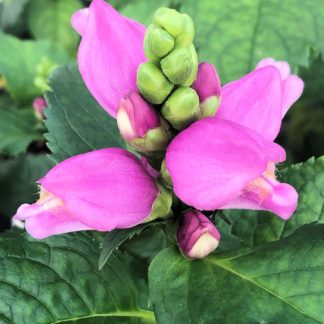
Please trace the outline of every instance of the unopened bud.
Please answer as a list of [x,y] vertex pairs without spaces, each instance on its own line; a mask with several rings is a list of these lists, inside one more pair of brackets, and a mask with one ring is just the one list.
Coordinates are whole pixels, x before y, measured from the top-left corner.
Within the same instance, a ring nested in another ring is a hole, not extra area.
[[164,104],[162,108],[162,114],[166,120],[168,120],[175,129],[180,130],[184,128],[192,122],[198,119],[200,111],[199,108],[199,98],[196,92],[192,89],[188,87],[180,87],[172,93]]
[[163,218],[167,217],[170,213],[171,212],[172,202],[173,197],[172,196],[172,191],[169,190],[161,185],[161,184],[157,183],[157,185],[159,189],[159,193],[152,207],[152,210],[150,214],[145,220],[145,222],[148,222],[154,220],[154,219]]
[[161,177],[164,185],[169,188],[172,188],[173,186],[172,182],[171,177],[166,167],[166,162],[165,158],[162,162],[161,167]]
[[153,22],[167,31],[175,40],[175,47],[188,47],[192,43],[194,36],[194,27],[193,23],[191,19],[188,15],[180,13],[173,9],[165,8],[159,8],[155,13],[153,17]]
[[216,112],[220,102],[221,90],[221,84],[220,79],[217,72],[215,68],[211,63],[203,62],[199,64],[198,72],[196,79],[192,85],[192,88],[195,89],[199,97],[201,105],[201,118],[212,116],[214,116]]
[[116,118],[119,129],[122,136],[127,142],[137,150],[143,152],[150,152],[159,151],[165,148],[169,141],[170,137],[167,130],[161,126],[161,120],[158,114],[153,107],[149,104],[136,92],[132,92],[124,97],[121,101],[118,109]]
[[174,87],[172,83],[170,83],[166,77],[156,65],[147,61],[146,63],[142,63],[139,67],[137,74],[137,85],[139,90],[143,97],[153,104],[161,104],[168,96]]
[[183,85],[186,86],[191,86],[192,84],[195,80],[197,76],[198,68],[198,56],[196,51],[193,45],[192,45],[188,47],[190,51],[193,64],[193,68],[190,75],[186,81],[185,81]]
[[187,212],[181,217],[180,222],[177,234],[177,239],[179,247],[182,253],[187,257],[191,259],[199,259],[203,258],[212,252],[216,249],[219,243],[221,237],[219,232],[211,221],[204,215],[200,212],[196,210],[191,211]]
[[37,119],[42,120],[45,118],[43,110],[47,107],[47,105],[46,100],[42,97],[37,97],[33,102],[33,107],[34,113]]
[[187,82],[192,73],[193,69],[195,68],[195,64],[198,65],[193,56],[191,48],[187,47],[188,48],[179,48],[175,49],[164,58],[161,61],[161,67],[163,72],[172,83],[177,85],[181,85]]
[[152,54],[156,57],[160,58],[163,57],[169,53],[174,47],[174,40],[172,36],[166,31],[160,27],[154,26],[155,25],[150,25],[146,32],[146,33],[144,41],[144,47],[145,53],[148,57]]

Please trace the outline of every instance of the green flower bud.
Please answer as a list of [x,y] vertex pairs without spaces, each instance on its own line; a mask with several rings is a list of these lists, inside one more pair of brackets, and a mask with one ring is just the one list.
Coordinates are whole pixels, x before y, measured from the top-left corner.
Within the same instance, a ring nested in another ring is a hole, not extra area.
[[200,105],[200,119],[204,119],[203,118],[215,116],[215,115],[220,103],[220,98],[216,96],[211,96],[203,101]]
[[175,43],[176,47],[187,47],[191,45],[193,41],[195,32],[194,29],[194,25],[192,19],[186,14],[182,14],[183,24],[183,30],[176,38],[176,39]]
[[169,53],[174,47],[174,40],[170,34],[162,28],[155,26],[151,24],[148,28],[146,34],[145,33],[144,46],[145,54],[148,54],[152,56],[152,54],[156,57],[160,58],[163,57]]
[[191,75],[193,68],[194,63],[191,52],[189,48],[179,48],[175,49],[163,59],[161,61],[161,68],[163,72],[172,83],[180,85],[186,82]]
[[168,190],[168,189],[163,187],[161,184],[157,183],[160,192],[159,193],[153,205],[152,210],[150,214],[145,220],[145,222],[148,222],[158,218],[164,218],[171,214],[172,200],[172,191]]
[[184,27],[184,23],[182,15],[178,12],[176,10],[163,7],[160,7],[154,14],[153,19],[153,23],[165,29],[169,34],[175,38],[177,36],[183,31]]
[[192,43],[194,36],[194,27],[193,23],[191,19],[188,15],[180,13],[173,9],[165,8],[159,8],[155,13],[153,17],[153,22],[164,29],[175,39],[175,43],[176,47],[188,47]]
[[172,182],[171,177],[166,167],[166,162],[164,158],[161,165],[161,172],[160,172],[162,180],[163,183],[166,187],[171,189],[173,186]]
[[183,85],[186,86],[191,86],[192,84],[195,80],[197,76],[198,68],[198,56],[196,51],[193,45],[192,44],[189,48],[193,64],[193,67],[190,75],[186,81]]
[[172,90],[174,86],[168,80],[158,67],[155,64],[148,62],[142,63],[139,67],[137,74],[137,85],[140,92],[144,98],[148,101],[153,104],[161,104],[168,96]]
[[192,122],[198,119],[200,114],[199,103],[199,98],[195,90],[191,88],[187,87],[181,87],[174,91],[164,104],[161,111],[164,118],[170,122],[170,123],[175,129],[180,130],[184,128]]

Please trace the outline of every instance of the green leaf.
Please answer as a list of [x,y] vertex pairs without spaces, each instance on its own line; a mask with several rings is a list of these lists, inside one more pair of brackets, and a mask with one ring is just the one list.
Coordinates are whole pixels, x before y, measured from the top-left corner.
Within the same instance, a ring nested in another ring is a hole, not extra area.
[[231,233],[241,238],[245,245],[254,245],[276,240],[291,234],[297,229],[303,225],[308,224],[313,222],[324,223],[324,156],[316,160],[313,157],[306,162],[293,165],[284,170],[279,173],[279,180],[290,184],[295,187],[299,195],[298,208],[292,217],[288,221],[284,221],[278,217],[268,212],[240,210],[224,211],[224,212],[232,222],[232,228]]
[[152,225],[152,223],[146,223],[127,229],[117,229],[107,233],[104,239],[98,263],[99,270],[101,270],[107,262],[110,256],[112,255],[113,251],[117,249],[121,244],[137,235],[139,235],[143,230]]
[[16,29],[18,24],[18,27],[20,27],[22,21],[21,17],[26,4],[28,0],[5,0],[1,2],[0,3],[0,29],[12,32],[12,29]]
[[324,319],[323,307],[324,295],[322,284],[324,280],[324,225],[309,225],[300,229],[291,236],[276,242],[250,249],[241,249],[223,253],[213,254],[202,260],[192,261],[186,260],[176,249],[167,249],[161,252],[152,262],[149,272],[150,296],[158,323],[301,323],[323,323]]
[[42,140],[43,138],[42,134],[38,128],[38,121],[34,115],[32,109],[14,110],[5,110],[0,108],[0,153],[7,155],[15,156],[26,151],[30,143],[36,140]]
[[49,82],[54,92],[47,92],[46,97],[49,107],[45,112],[47,118],[46,123],[49,133],[47,136],[48,142],[48,146],[52,152],[53,159],[58,162],[74,155],[106,147],[123,147],[124,143],[120,135],[114,118],[110,117],[108,113],[99,105],[91,95],[84,84],[78,71],[77,66],[75,64],[58,68],[53,74]]
[[37,39],[47,39],[67,50],[70,53],[74,53],[77,47],[79,36],[73,29],[70,22],[72,14],[83,7],[79,0],[33,0],[29,3],[27,17],[29,27],[33,35]]
[[181,11],[188,13],[194,20],[196,31],[195,43],[199,50],[200,61],[208,61],[215,64],[221,76],[223,82],[227,82],[237,78],[253,69],[258,61],[265,57],[273,57],[279,60],[286,60],[294,67],[308,64],[309,52],[309,47],[315,47],[324,54],[324,35],[322,31],[324,27],[324,4],[322,0],[305,1],[301,0],[287,0],[283,1],[273,0],[240,0],[234,1],[220,0],[216,1],[212,0],[187,0],[182,2]]
[[29,103],[36,97],[41,95],[41,91],[35,86],[34,81],[37,75],[37,68],[44,60],[48,60],[54,63],[60,64],[67,63],[69,60],[66,54],[61,50],[55,47],[51,44],[45,41],[41,41],[21,40],[12,36],[0,32],[0,60],[0,73],[5,77],[7,84],[7,89],[13,97],[13,98],[22,103]]
[[73,234],[56,236],[42,241],[33,240],[25,234],[20,236],[8,235],[0,236],[0,318],[3,323],[58,323],[68,321],[72,322],[82,318],[84,323],[102,323],[107,322],[99,319],[117,316],[128,318],[134,317],[145,320],[149,323],[154,323],[154,313],[137,308],[137,294],[134,282],[134,278],[125,263],[123,255],[115,254],[110,257],[108,265],[100,273],[97,268],[99,245],[90,233],[75,233]]
[[6,160],[0,160],[0,215],[10,216],[14,215],[18,207],[23,203],[33,203],[37,198],[36,192],[37,193],[38,189],[35,181],[43,177],[48,170],[53,166],[53,162],[45,155],[37,155],[27,154],[14,159]]

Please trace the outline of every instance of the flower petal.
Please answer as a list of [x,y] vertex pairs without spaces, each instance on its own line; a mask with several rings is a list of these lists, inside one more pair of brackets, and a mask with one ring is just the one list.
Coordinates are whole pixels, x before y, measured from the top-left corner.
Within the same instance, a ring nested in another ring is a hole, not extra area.
[[276,68],[280,73],[281,79],[284,80],[289,76],[291,71],[290,68],[289,64],[285,61],[277,61],[272,58],[266,58],[259,61],[256,67],[256,69],[260,69],[268,66],[272,66]]
[[274,140],[280,129],[282,117],[282,99],[281,80],[279,71],[271,66],[253,71],[242,78],[226,85],[222,90],[222,101],[218,109],[216,117],[236,122],[257,132],[267,139]]
[[188,128],[177,135],[168,148],[166,158],[166,164],[171,177],[175,193],[183,202],[200,210],[214,210],[235,198],[243,189],[248,182],[259,177],[266,169],[270,156],[282,156],[282,150],[278,145],[264,139],[258,134],[248,130],[244,127],[232,122],[215,118],[207,118],[193,124]]
[[74,13],[71,19],[71,23],[73,28],[82,36],[86,28],[87,22],[88,22],[89,10],[88,8],[84,8],[84,9],[79,10]]
[[143,46],[145,27],[130,19],[126,18],[119,14],[116,10],[103,0],[93,0],[90,6],[86,25],[85,22],[85,14],[79,11],[73,16],[72,23],[76,30],[82,34],[82,40],[80,44],[78,55],[78,61],[79,69],[85,83],[92,94],[108,113],[115,117],[120,99],[125,95],[132,91],[137,91],[136,80],[136,75],[139,64],[145,61]]
[[303,91],[304,87],[304,82],[296,75],[290,75],[282,84],[283,97],[282,106],[282,116],[284,116],[292,105],[299,99]]
[[303,91],[304,85],[303,81],[296,75],[291,75],[290,71],[290,67],[288,63],[284,61],[276,61],[271,58],[267,58],[262,60],[257,64],[256,69],[263,68],[267,66],[272,66],[278,69],[280,73],[282,82],[282,118],[288,110],[293,104],[293,103],[297,101],[301,95]]
[[48,192],[63,200],[68,211],[72,214],[75,219],[92,228],[97,230],[108,231],[117,228],[125,228],[134,226],[142,222],[150,213],[154,202],[159,192],[158,188],[154,180],[143,167],[140,160],[126,150],[118,149],[103,149],[79,155],[68,159],[59,164],[49,171],[47,175],[42,179],[38,181]]
[[47,211],[40,211],[38,206],[35,204],[30,205],[28,204],[23,204],[18,210],[16,215],[14,216],[14,220],[25,220],[25,227],[28,233],[32,236],[37,239],[43,239],[49,236],[71,232],[85,230],[90,230],[93,229],[89,227],[75,219],[73,219],[69,213],[62,207],[55,210],[55,212],[49,210]]
[[223,209],[241,209],[264,210],[270,211],[272,212],[280,217],[285,220],[289,219],[293,214],[297,207],[298,198],[298,194],[294,188],[290,185],[285,183],[281,183],[277,181],[271,181],[272,192],[261,201],[257,199],[255,195],[251,192],[245,193],[234,200],[225,205],[220,208]]

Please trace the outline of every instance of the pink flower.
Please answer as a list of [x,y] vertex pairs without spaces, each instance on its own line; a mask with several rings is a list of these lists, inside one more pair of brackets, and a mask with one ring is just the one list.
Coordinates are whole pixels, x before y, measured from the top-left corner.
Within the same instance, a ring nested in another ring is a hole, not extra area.
[[196,79],[192,85],[192,87],[197,93],[201,102],[205,101],[207,99],[212,96],[220,97],[221,93],[221,84],[220,79],[216,70],[214,66],[207,62],[203,62],[199,64],[198,71]]
[[43,111],[47,106],[46,100],[42,97],[37,97],[33,102],[33,107],[35,115],[39,120],[43,120],[44,118],[44,113]]
[[121,134],[125,140],[130,140],[145,136],[149,130],[153,129],[159,126],[160,122],[159,116],[153,107],[142,98],[139,94],[135,92],[131,92],[121,100],[117,114],[117,123]]
[[212,252],[216,249],[219,243],[220,239],[220,234],[216,228],[210,220],[204,215],[196,210],[191,211],[187,212],[180,218],[180,225],[177,234],[177,238],[178,244],[180,249],[184,255],[191,259],[198,259],[203,258]]
[[143,46],[145,27],[137,22],[122,16],[116,10],[103,0],[93,0],[89,8],[80,10],[75,13],[72,18],[72,25],[82,38],[78,53],[78,66],[83,79],[88,88],[94,97],[107,112],[115,118],[119,103],[123,96],[132,91],[137,91],[136,82],[136,74],[139,64],[145,61]]
[[24,204],[18,210],[13,220],[24,220],[26,229],[33,237],[41,239],[52,235],[81,230],[89,230],[108,231],[118,228],[125,228],[132,227],[144,221],[150,216],[153,205],[159,193],[158,187],[155,181],[146,170],[139,159],[129,152],[121,149],[103,149],[72,157],[59,164],[49,171],[46,176],[37,182],[41,185],[40,198],[35,204]]
[[294,188],[287,184],[278,183],[275,176],[275,164],[285,160],[285,150],[273,142],[280,129],[282,118],[288,108],[287,103],[292,104],[301,94],[304,83],[296,76],[290,76],[283,73],[281,66],[275,68],[272,60],[271,66],[265,66],[250,73],[239,80],[226,84],[222,90],[222,102],[214,118],[209,118],[196,122],[177,136],[167,149],[166,164],[171,177],[176,195],[187,204],[201,210],[209,210],[229,208],[241,208],[270,210],[284,219],[289,219],[296,208],[298,196]]

